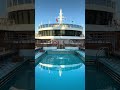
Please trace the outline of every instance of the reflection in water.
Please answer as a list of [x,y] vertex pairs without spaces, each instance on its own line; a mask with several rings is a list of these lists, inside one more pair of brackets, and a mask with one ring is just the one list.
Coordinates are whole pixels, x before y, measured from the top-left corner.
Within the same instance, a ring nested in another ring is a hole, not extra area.
[[[45,57],[42,59],[40,61],[38,65],[39,67],[43,69],[48,71],[49,75],[51,72],[52,71],[58,71],[59,76],[61,77],[63,73],[63,71],[70,71],[71,70],[80,68],[83,64],[82,60],[77,56],[73,54],[56,54],[56,52],[53,53],[55,54],[47,54],[46,57]],[[51,53],[50,51],[49,53]]]
[[50,75],[50,69],[48,69],[49,73]]
[[[51,54],[51,50],[49,53],[47,53],[45,57],[40,59],[36,67],[35,68],[35,80],[36,78],[35,83],[36,83],[35,85],[35,89],[38,90],[85,90],[85,66],[81,58],[77,55],[73,53],[72,54],[70,53],[68,54],[65,52],[61,54],[61,52],[57,52],[57,55],[55,51],[54,54]],[[41,69],[38,68],[42,68],[42,72]],[[46,86],[48,87],[45,87]]]
[[43,69],[48,70],[49,75],[51,70],[56,71],[58,71],[60,78],[62,75],[62,71],[67,71],[77,69],[81,67],[83,63],[74,64],[68,65],[57,65],[47,64],[39,63],[39,65],[42,71]]
[[62,74],[62,70],[60,69],[59,69],[59,74],[60,78]]

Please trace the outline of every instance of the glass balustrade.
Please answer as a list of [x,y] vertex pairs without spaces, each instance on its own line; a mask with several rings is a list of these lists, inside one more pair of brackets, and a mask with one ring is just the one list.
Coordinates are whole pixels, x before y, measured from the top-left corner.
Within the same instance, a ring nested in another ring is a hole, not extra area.
[[38,28],[40,29],[41,28],[54,27],[60,27],[73,28],[82,28],[82,26],[73,24],[60,24],[62,25],[56,24],[42,24],[44,25],[40,25]]

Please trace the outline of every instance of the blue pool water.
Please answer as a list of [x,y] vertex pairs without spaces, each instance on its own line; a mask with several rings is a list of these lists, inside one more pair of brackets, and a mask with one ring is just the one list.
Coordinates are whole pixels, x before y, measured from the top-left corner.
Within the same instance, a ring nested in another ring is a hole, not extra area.
[[71,54],[63,53],[65,54],[61,53],[56,53],[58,54],[46,54],[45,57],[40,60],[38,64],[35,68],[35,90],[85,90],[85,66],[82,60],[76,55],[72,53]]

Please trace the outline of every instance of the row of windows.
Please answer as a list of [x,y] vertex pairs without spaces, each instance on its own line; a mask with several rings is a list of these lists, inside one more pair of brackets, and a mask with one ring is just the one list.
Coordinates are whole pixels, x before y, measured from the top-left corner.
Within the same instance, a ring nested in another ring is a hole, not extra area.
[[22,4],[27,4],[34,3],[36,1],[34,0],[7,0],[7,6],[9,7]]
[[81,31],[77,31],[69,30],[43,30],[45,31],[41,31],[40,30],[39,35],[44,36],[79,36],[83,33]]
[[15,24],[34,24],[35,19],[34,10],[23,10],[25,11],[21,10],[23,11],[16,11],[8,13],[8,15],[9,19],[14,20]]
[[108,25],[112,23],[113,15],[114,14],[110,12],[100,11],[90,10],[86,10],[85,16],[86,20],[85,18],[86,22],[86,24],[90,24],[103,25]]
[[[58,27],[60,25],[58,24],[43,24],[45,25],[40,25],[39,28],[52,27]],[[77,28],[83,28],[79,25],[69,24],[62,24],[62,26],[72,28],[70,27]]]
[[89,4],[94,4],[104,6],[115,8],[115,2],[111,0],[86,0],[86,3]]

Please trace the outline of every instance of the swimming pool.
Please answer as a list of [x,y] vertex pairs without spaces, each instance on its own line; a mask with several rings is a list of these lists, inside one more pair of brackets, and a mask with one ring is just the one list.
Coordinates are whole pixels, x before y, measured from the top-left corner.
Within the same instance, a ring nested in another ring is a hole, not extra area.
[[44,57],[40,58],[39,63],[36,65],[35,70],[35,90],[85,90],[85,66],[83,61],[78,55],[75,51],[49,51],[45,53]]

